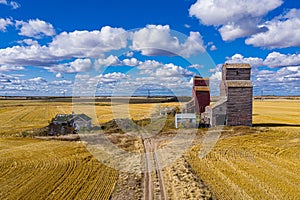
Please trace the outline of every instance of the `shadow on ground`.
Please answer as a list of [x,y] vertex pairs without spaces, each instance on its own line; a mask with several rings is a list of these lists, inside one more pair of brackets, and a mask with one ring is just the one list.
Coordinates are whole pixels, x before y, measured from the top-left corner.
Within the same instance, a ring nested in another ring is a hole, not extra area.
[[285,126],[290,127],[300,127],[300,124],[293,124],[277,123],[256,123],[258,124],[253,124],[253,127],[281,127]]

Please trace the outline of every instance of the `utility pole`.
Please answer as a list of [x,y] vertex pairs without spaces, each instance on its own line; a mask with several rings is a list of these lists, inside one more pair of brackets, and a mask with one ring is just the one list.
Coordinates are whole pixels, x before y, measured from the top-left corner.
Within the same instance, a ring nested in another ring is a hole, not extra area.
[[148,89],[148,98],[150,98],[150,89]]

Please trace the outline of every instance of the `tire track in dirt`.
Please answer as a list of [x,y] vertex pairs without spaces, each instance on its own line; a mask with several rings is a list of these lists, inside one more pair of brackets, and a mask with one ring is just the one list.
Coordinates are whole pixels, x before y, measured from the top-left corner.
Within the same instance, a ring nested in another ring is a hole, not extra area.
[[164,182],[161,168],[160,163],[156,154],[156,145],[154,141],[150,138],[144,138],[143,141],[144,148],[145,154],[145,162],[144,183],[144,199],[146,200],[155,199],[159,199],[166,200],[167,198]]

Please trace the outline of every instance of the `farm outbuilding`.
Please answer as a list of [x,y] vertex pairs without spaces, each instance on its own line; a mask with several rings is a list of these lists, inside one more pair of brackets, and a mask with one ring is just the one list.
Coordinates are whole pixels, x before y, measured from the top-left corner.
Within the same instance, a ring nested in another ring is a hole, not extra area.
[[196,123],[196,114],[194,113],[180,113],[175,115],[175,127],[178,128],[182,127],[183,128],[196,128],[197,124]]
[[79,115],[74,115],[71,121],[71,125],[77,130],[86,129],[90,129],[92,126],[91,118],[84,114],[77,114]]
[[49,135],[66,134],[74,133],[75,132],[83,129],[87,129],[88,130],[92,128],[92,119],[88,116],[84,114],[57,114],[52,120],[48,127],[48,131]]
[[204,124],[210,124],[210,126],[226,125],[227,103],[227,98],[225,97],[226,98],[222,98],[217,102],[215,103],[211,106],[207,106],[202,116],[202,120]]

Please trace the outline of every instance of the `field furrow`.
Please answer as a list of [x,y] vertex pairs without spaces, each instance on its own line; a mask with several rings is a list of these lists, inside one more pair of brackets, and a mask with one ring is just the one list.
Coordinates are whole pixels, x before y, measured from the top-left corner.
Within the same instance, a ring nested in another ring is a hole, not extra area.
[[[300,160],[297,156],[300,152],[299,144],[292,143],[292,148],[289,148],[288,141],[294,141],[294,138],[299,138],[299,132],[293,131],[288,133],[281,131],[271,131],[255,134],[229,137],[219,140],[217,144],[214,148],[207,156],[202,159],[198,158],[197,152],[201,149],[201,144],[191,150],[189,161],[194,169],[204,180],[211,188],[218,198],[223,199],[252,199],[299,199],[299,188],[300,180],[298,175]],[[286,153],[282,156],[285,151]]]
[[[107,167],[91,157],[91,156],[81,144],[73,142],[49,141],[43,141],[31,139],[24,139],[24,145],[18,145],[14,146],[12,139],[0,139],[0,144],[4,143],[6,147],[0,150],[0,198],[5,199],[83,199],[83,197],[93,199],[109,199],[118,176],[118,172],[113,169]],[[9,142],[12,146],[8,146]]]

